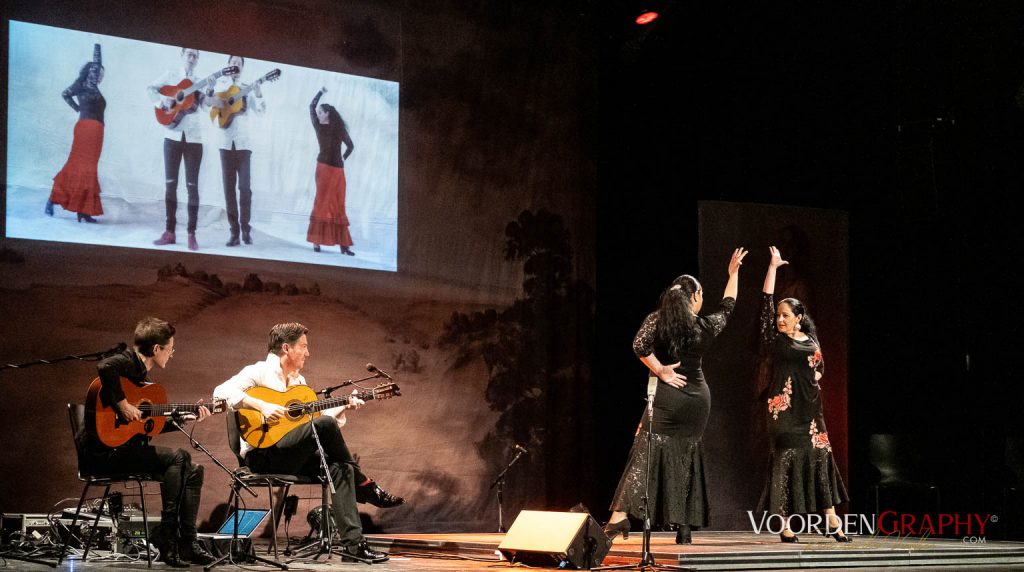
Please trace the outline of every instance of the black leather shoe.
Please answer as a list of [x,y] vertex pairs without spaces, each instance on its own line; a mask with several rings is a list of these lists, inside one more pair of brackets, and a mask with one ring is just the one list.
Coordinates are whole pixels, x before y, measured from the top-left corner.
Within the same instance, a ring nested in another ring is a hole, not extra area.
[[226,244],[227,247],[232,247],[239,246],[240,244],[239,237],[235,234],[231,235],[229,240]]
[[363,539],[356,544],[343,547],[342,552],[343,558],[348,559],[355,560],[369,564],[381,563],[389,560],[389,556],[384,553],[376,551],[370,548],[367,541]]
[[786,543],[800,543],[799,538],[794,534],[790,536],[785,535],[784,533],[780,533],[780,538],[781,542]]
[[626,518],[616,523],[608,523],[603,527],[603,531],[610,540],[614,540],[614,538],[620,534],[622,535],[624,539],[628,539],[630,528],[630,524],[628,518]]
[[356,498],[358,503],[367,503],[380,508],[388,508],[398,506],[405,503],[405,499],[402,497],[395,496],[382,489],[374,480],[368,483],[356,487]]
[[86,215],[81,213],[77,213],[77,220],[80,224],[81,222],[92,223],[97,223],[98,221],[90,215]]
[[251,245],[252,244],[252,240],[251,236],[250,231],[247,231],[243,230],[242,233],[242,242],[247,245]]
[[690,525],[679,525],[676,530],[675,544],[692,544],[692,534]]
[[188,540],[182,539],[179,543],[179,554],[182,558],[187,557],[192,564],[200,565],[204,566],[211,563],[215,560],[214,556],[208,552],[204,544],[197,539]]

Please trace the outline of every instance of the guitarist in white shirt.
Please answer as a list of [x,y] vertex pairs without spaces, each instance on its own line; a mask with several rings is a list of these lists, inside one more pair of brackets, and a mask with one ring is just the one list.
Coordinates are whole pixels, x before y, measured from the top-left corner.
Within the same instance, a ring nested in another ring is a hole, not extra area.
[[[187,214],[188,249],[198,251],[198,243],[195,237],[199,205],[198,181],[203,152],[201,119],[198,113],[191,112],[184,115],[177,121],[165,126],[164,151],[165,183],[166,231],[153,243],[158,246],[175,244],[178,176],[181,164],[184,158],[186,186],[188,195]],[[160,89],[166,86],[175,85],[186,79],[196,84],[195,71],[200,52],[192,48],[181,48],[182,68],[177,71],[167,71],[147,86],[147,92],[155,108],[166,110],[173,108],[174,99],[160,93]],[[211,90],[205,89],[195,93],[201,107],[207,107],[206,96]]]
[[[251,92],[245,96],[245,105],[242,111],[235,113],[226,127],[218,128],[219,136],[219,146],[223,177],[226,210],[231,234],[226,246],[231,247],[239,246],[240,241],[252,245],[250,221],[252,196],[250,178],[252,148],[249,127],[250,115],[261,115],[265,112],[266,106],[258,81],[251,86]],[[239,72],[226,76],[229,80],[222,80],[215,91],[219,93],[226,92],[232,85],[242,89],[250,88],[248,84],[240,83],[240,76],[246,62],[242,56],[229,56],[228,65],[237,67]],[[209,98],[211,107],[226,108],[226,100],[218,97]],[[237,183],[238,190],[237,201],[235,189]]]
[[[354,396],[346,406],[328,410],[311,422],[298,425],[273,445],[265,448],[254,448],[242,439],[240,452],[247,466],[257,473],[280,473],[316,476],[320,470],[320,462],[311,426],[314,425],[327,457],[336,492],[332,497],[332,510],[346,557],[372,563],[387,561],[387,555],[370,549],[363,535],[356,502],[365,502],[384,508],[400,505],[406,501],[388,493],[364,475],[348,449],[341,431],[347,409],[357,409],[364,403]],[[250,409],[260,411],[269,422],[287,417],[287,409],[281,405],[261,400],[246,394],[246,390],[263,387],[283,392],[296,385],[307,385],[300,371],[309,355],[308,329],[300,323],[277,324],[270,330],[267,359],[243,368],[239,373],[215,388],[213,397],[225,400],[231,409]]]

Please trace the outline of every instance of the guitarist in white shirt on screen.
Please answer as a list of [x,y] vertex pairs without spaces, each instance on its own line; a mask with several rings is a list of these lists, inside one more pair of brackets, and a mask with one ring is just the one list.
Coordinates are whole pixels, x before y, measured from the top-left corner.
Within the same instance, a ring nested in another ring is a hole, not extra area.
[[[249,125],[250,115],[262,115],[267,107],[260,89],[260,80],[250,85],[241,83],[240,78],[246,61],[243,56],[229,56],[228,67],[237,67],[238,71],[219,81],[215,96],[209,99],[212,117],[223,117],[231,111],[228,102],[230,96],[251,90],[244,98],[240,111],[231,113],[225,126],[217,128],[227,216],[230,227],[230,237],[225,246],[232,247],[239,246],[240,240],[246,244],[252,244],[250,223],[252,194],[250,181],[252,148]],[[236,182],[238,190],[237,198],[235,193]]]
[[[160,112],[175,114],[165,125],[163,148],[165,175],[166,231],[153,243],[158,246],[175,244],[178,176],[181,164],[184,158],[186,188],[188,197],[187,210],[188,249],[198,251],[198,244],[195,236],[199,205],[199,175],[203,152],[201,117],[195,112],[197,107],[209,107],[205,100],[211,89],[195,76],[195,70],[198,63],[199,51],[192,48],[181,48],[182,67],[176,71],[167,71],[147,86],[147,92],[160,118]],[[172,89],[187,81],[191,85],[200,84],[204,86],[190,95],[192,104],[178,107],[174,98],[168,94],[178,90]]]
[[[366,502],[382,508],[397,506],[405,502],[404,498],[392,496],[363,474],[347,446],[341,431],[347,409],[357,409],[364,403],[353,395],[346,406],[326,411],[311,422],[298,424],[272,446],[255,448],[245,441],[241,441],[241,454],[247,466],[257,473],[281,473],[317,476],[321,468],[311,425],[314,426],[327,458],[336,491],[331,500],[336,527],[341,536],[345,556],[372,563],[387,561],[387,555],[371,550],[363,537],[356,502]],[[300,323],[277,324],[270,330],[267,359],[245,367],[239,373],[215,388],[214,397],[226,400],[230,408],[257,410],[269,423],[285,419],[289,411],[282,405],[261,400],[245,392],[254,388],[267,388],[281,392],[298,385],[307,385],[300,371],[309,355],[308,329]]]

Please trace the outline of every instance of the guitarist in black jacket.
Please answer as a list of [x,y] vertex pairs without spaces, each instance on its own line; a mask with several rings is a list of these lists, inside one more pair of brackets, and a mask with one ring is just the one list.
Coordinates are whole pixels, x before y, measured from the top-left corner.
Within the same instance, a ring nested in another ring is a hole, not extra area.
[[[160,525],[151,536],[151,541],[159,550],[161,560],[173,567],[188,567],[191,563],[205,565],[215,560],[197,539],[196,523],[204,474],[202,465],[193,465],[189,451],[149,445],[149,437],[143,435],[137,436],[126,444],[115,448],[107,447],[93,434],[86,438],[83,468],[107,474],[148,473],[161,480],[162,511]],[[134,336],[134,347],[117,353],[99,362],[97,368],[101,385],[100,398],[103,403],[110,404],[126,422],[139,420],[142,414],[137,406],[127,401],[121,383],[122,377],[139,385],[147,383],[149,371],[155,367],[164,368],[174,353],[174,326],[162,320],[147,316],[136,325]],[[199,406],[197,420],[202,421],[211,414],[208,408]],[[174,430],[169,423],[164,430]]]

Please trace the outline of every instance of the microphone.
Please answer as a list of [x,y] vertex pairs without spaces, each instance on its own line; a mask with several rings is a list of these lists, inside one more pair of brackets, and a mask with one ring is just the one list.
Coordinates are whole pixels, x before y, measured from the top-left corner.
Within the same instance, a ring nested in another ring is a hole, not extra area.
[[120,342],[114,347],[103,352],[102,355],[105,356],[109,356],[119,352],[121,352],[127,349],[127,345],[124,341]]
[[518,444],[514,444],[511,448],[518,452],[524,454],[529,454],[528,450],[522,446]]
[[658,379],[656,376],[650,376],[648,380],[647,389],[647,396],[650,397],[655,395],[657,387]]
[[377,374],[380,377],[382,377],[388,380],[392,380],[391,376],[386,373],[378,368],[372,363],[367,363],[366,366],[367,371]]

